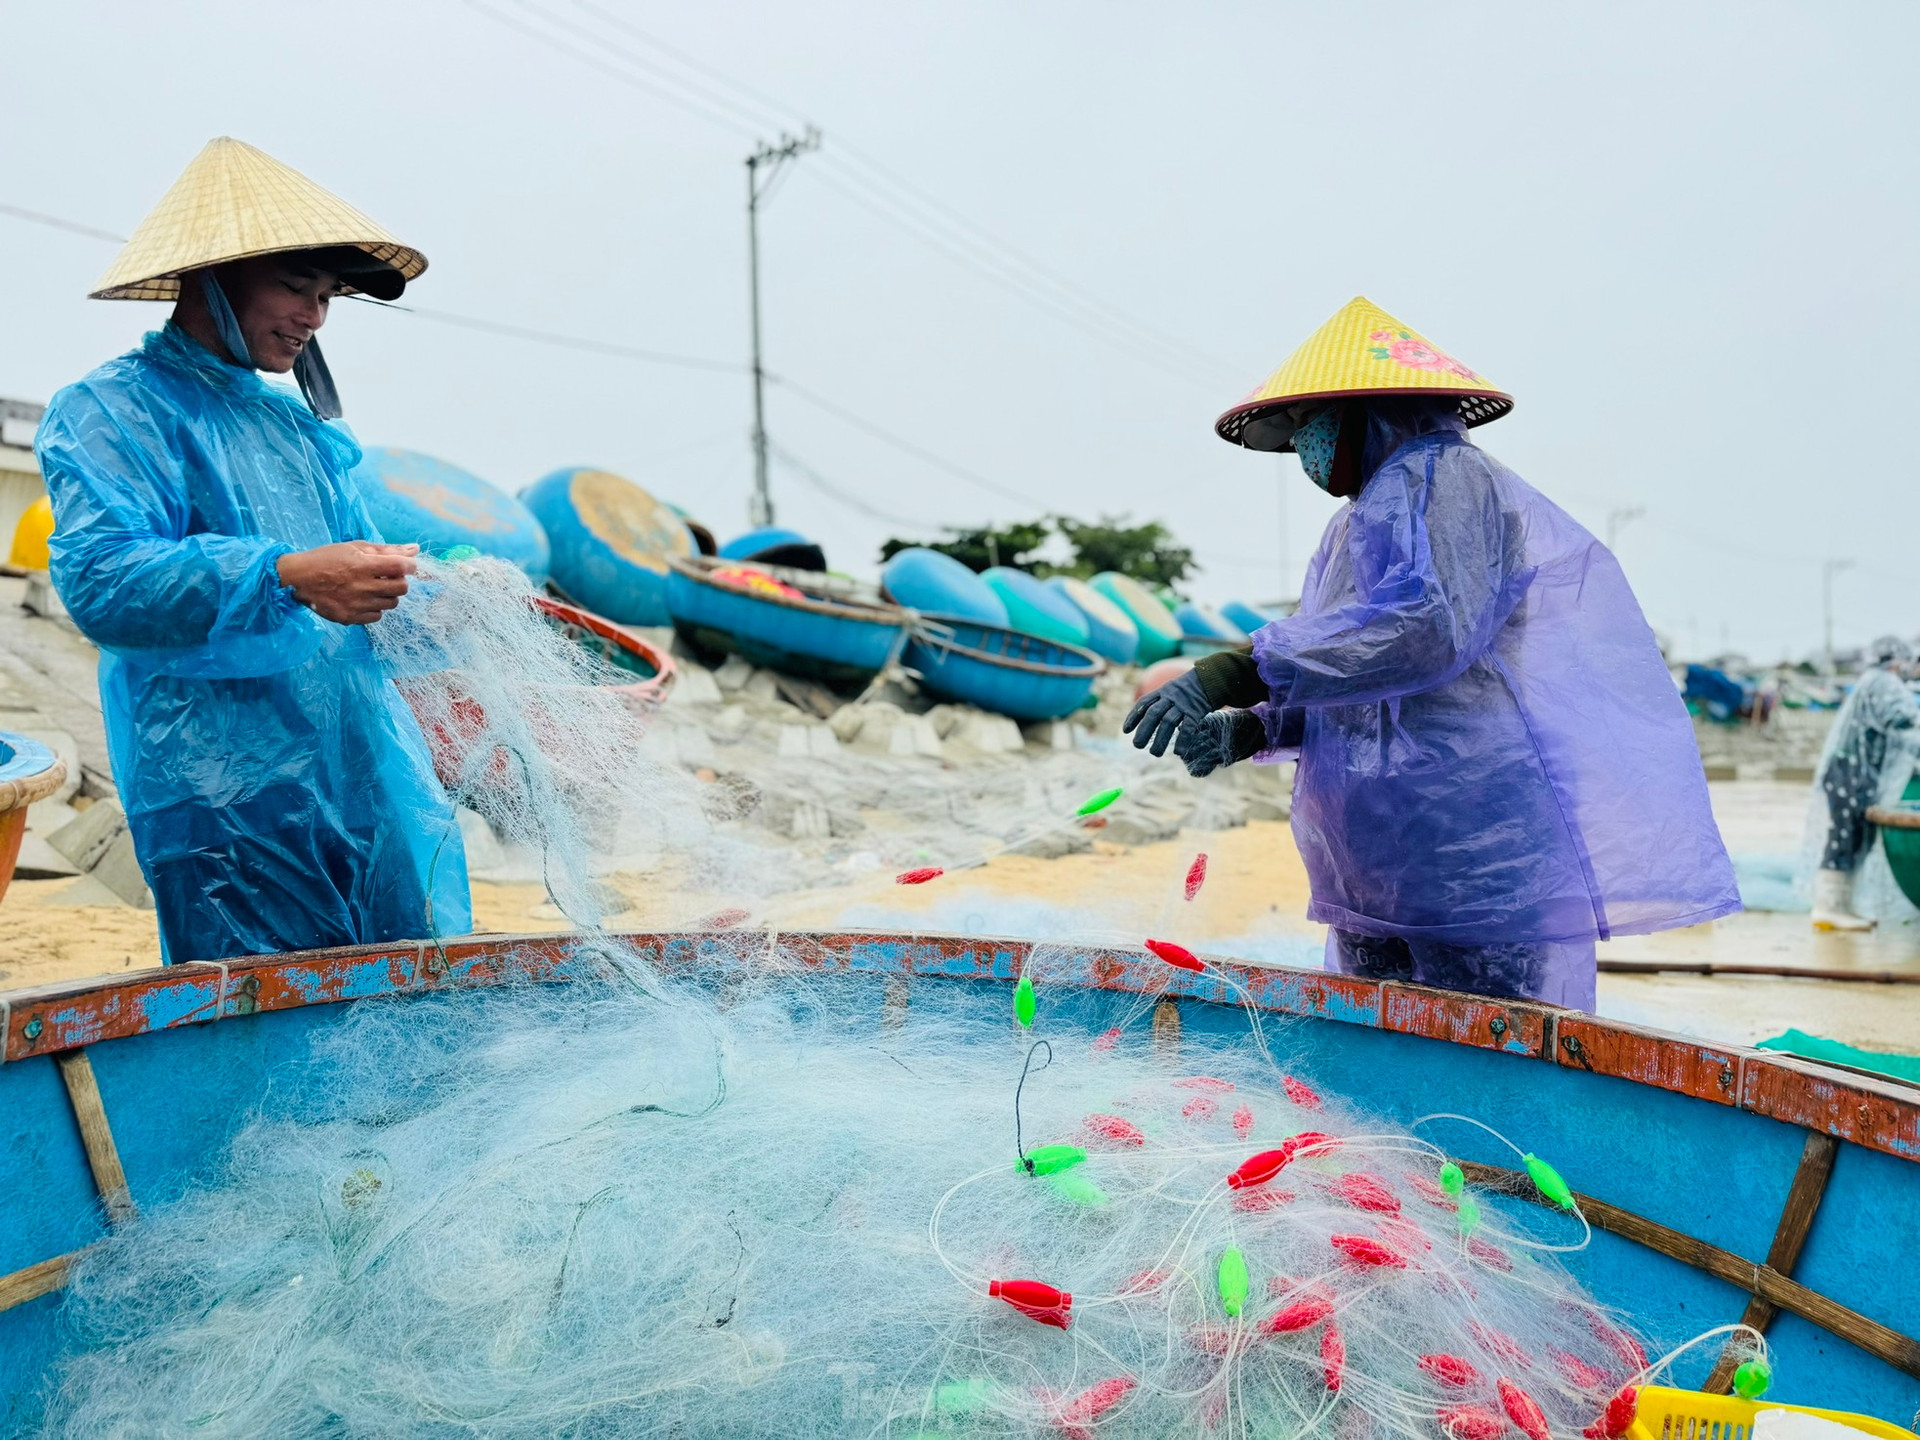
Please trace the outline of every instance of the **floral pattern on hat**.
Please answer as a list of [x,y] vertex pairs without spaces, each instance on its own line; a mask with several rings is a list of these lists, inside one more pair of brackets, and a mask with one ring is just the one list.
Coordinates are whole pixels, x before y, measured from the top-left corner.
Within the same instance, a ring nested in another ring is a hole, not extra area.
[[1414,370],[1449,373],[1471,381],[1478,381],[1481,377],[1462,363],[1405,330],[1377,329],[1369,333],[1369,353],[1374,360],[1388,360]]

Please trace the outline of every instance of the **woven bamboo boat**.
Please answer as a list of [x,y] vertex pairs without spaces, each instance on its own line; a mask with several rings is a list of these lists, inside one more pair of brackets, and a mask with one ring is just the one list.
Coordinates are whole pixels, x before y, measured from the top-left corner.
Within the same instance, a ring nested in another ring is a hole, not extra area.
[[[1438,1109],[1485,1116],[1522,1136],[1567,1177],[1596,1233],[1573,1267],[1595,1295],[1674,1333],[1741,1320],[1769,1333],[1781,1399],[1905,1422],[1920,1404],[1920,1269],[1907,1254],[1920,1227],[1920,1089],[1781,1055],[1716,1045],[1553,1008],[1280,967],[1217,962],[1218,975],[1176,974],[1141,950],[1047,947],[1048,981],[1064,1022],[1099,1029],[1117,1005],[1152,996],[1155,1043],[1177,1050],[1184,1035],[1247,1033],[1248,1016],[1229,1000],[1228,978],[1266,1012],[1300,1018],[1321,1080],[1402,1122]],[[526,975],[564,984],[580,963],[572,936],[405,943],[199,963],[0,994],[0,1115],[9,1159],[0,1213],[0,1432],[31,1424],[35,1390],[56,1346],[66,1267],[91,1242],[179,1190],[250,1111],[287,1104],[298,1087],[262,1081],[355,1003],[378,996],[417,997]],[[682,932],[624,936],[640,955],[672,973],[768,962],[810,971],[809,982],[860,987],[877,1026],[942,986],[1010,987],[1035,948],[1016,939],[796,932],[769,936],[743,961],[737,934]],[[1732,1366],[1707,1355],[1686,1382],[1724,1391]],[[1460,1156],[1478,1180],[1503,1181],[1495,1153]]]

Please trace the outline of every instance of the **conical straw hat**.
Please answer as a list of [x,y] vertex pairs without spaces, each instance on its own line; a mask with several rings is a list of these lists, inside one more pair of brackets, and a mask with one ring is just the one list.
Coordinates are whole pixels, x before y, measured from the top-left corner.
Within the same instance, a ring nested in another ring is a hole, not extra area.
[[1471,427],[1501,417],[1513,407],[1512,397],[1365,298],[1357,296],[1321,327],[1260,386],[1216,421],[1216,432],[1224,439],[1261,450],[1292,450],[1291,426],[1285,407],[1304,401],[1375,395],[1458,395],[1461,418]]
[[103,299],[173,300],[179,297],[181,272],[257,255],[336,246],[356,247],[411,280],[426,269],[426,259],[357,210],[297,172],[244,142],[222,136],[209,142],[140,225],[89,297]]

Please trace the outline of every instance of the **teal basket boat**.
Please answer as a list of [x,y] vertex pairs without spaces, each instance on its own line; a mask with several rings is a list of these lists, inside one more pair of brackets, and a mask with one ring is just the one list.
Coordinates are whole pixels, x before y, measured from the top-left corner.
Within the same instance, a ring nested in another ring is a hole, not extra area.
[[755,665],[835,683],[859,683],[872,677],[901,653],[911,615],[900,607],[857,598],[829,576],[789,570],[768,571],[800,593],[787,596],[742,588],[714,578],[715,571],[739,567],[743,562],[705,557],[675,557],[669,561],[665,601],[676,629],[696,650],[737,655]]
[[1920,776],[1909,781],[1898,805],[1869,808],[1867,819],[1880,828],[1888,864],[1898,886],[1912,905],[1920,906]]
[[1107,663],[1090,650],[1006,628],[980,624],[951,616],[928,616],[917,621],[906,648],[905,662],[928,690],[944,697],[1027,722],[1061,718],[1082,708]]
[[[1218,961],[1210,974],[1177,972],[1141,949],[1045,945],[1051,1017],[1090,1038],[1146,1005],[1156,1043],[1170,1058],[1196,1039],[1252,1042],[1249,1011],[1229,1001],[1235,986],[1267,1015],[1295,1017],[1294,1039],[1313,1051],[1316,1077],[1402,1124],[1437,1110],[1501,1120],[1565,1176],[1596,1233],[1570,1264],[1588,1290],[1659,1332],[1684,1336],[1738,1320],[1767,1331],[1780,1399],[1907,1422],[1920,1402],[1920,1271],[1909,1254],[1920,1225],[1920,1089],[1788,1057],[1712,1044],[1563,1010],[1290,968]],[[63,1341],[62,1292],[73,1259],[94,1241],[191,1187],[248,1115],[293,1116],[324,1075],[302,1076],[315,1041],[361,1003],[446,1004],[448,992],[593,973],[593,953],[575,936],[413,942],[192,964],[0,994],[0,1128],[8,1161],[0,1187],[0,1434],[38,1429],[42,1378]],[[725,985],[730,966],[794,974],[796,992],[832,985],[879,1034],[957,1002],[1008,1011],[1009,991],[1042,947],[1013,939],[862,933],[768,933],[743,953],[737,932],[672,932],[620,937],[661,970]],[[1498,1184],[1512,1154],[1464,1133],[1459,1156],[1474,1180]],[[1710,1350],[1678,1377],[1684,1385],[1725,1384]],[[392,1065],[431,1067],[435,1057],[398,1053]]]

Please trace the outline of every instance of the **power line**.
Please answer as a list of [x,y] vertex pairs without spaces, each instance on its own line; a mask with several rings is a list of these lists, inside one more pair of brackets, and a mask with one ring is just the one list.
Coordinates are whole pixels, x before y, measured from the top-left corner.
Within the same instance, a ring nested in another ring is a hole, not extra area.
[[[1100,309],[1120,323],[1169,348],[1184,351],[1195,362],[1239,373],[1237,366],[1146,325],[1107,303],[1098,295],[978,225],[969,216],[924,189],[858,147],[836,139],[836,159],[850,159],[873,173],[890,191],[906,193],[931,210],[937,211],[951,224],[966,229],[1011,260],[1088,305]],[[715,68],[694,55],[589,0],[573,0],[576,7],[723,86],[784,118],[782,124],[812,119],[782,101]]]
[[[1196,360],[1226,377],[1239,369],[1147,327],[994,236],[957,209],[938,200],[852,147],[840,147],[880,179],[824,158],[815,177],[876,216],[900,228],[958,264],[1007,289],[1061,321],[1211,391],[1219,381],[1197,377],[1190,368]],[[505,14],[482,0],[462,0],[468,7],[597,71],[739,134],[786,123],[801,113],[748,89],[596,6],[577,1],[589,13],[762,103],[749,107],[705,87],[532,0],[514,2],[559,30],[591,42],[595,51],[587,53],[563,37]],[[1185,360],[1167,352],[1184,350]]]
[[1031,497],[948,460],[892,432],[783,376],[770,374],[768,378],[791,394],[870,436],[954,477],[965,481],[996,495],[1029,507],[1033,505]]
[[0,204],[0,212],[10,216],[89,237],[116,243],[124,243],[126,237],[40,212],[8,204]]
[[820,492],[838,503],[872,518],[912,530],[924,531],[929,529],[948,528],[936,522],[900,516],[878,508],[830,480],[813,467],[779,444],[770,441],[769,449],[772,455]]
[[733,375],[746,374],[749,368],[742,364],[612,343],[478,318],[441,310],[374,300],[365,296],[350,296],[382,309],[401,311],[437,323],[611,357]]

